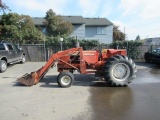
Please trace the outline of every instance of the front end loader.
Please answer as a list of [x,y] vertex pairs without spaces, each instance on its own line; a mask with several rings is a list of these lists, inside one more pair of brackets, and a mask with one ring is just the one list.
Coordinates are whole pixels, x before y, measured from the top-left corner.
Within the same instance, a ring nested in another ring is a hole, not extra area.
[[57,62],[57,69],[59,73],[57,80],[58,85],[62,87],[70,87],[74,81],[74,77],[73,73],[76,69],[80,74],[95,73],[95,75],[101,77],[99,78],[103,78],[106,82],[108,84],[111,86],[121,86],[119,87],[127,86],[136,76],[136,66],[132,59],[127,57],[126,52],[126,50],[122,49],[117,50],[113,49],[103,49],[100,51],[94,50],[82,51],[84,50],[80,47],[81,48],[74,48],[63,51],[58,52],[52,55],[45,65],[43,67],[36,71],[29,73],[31,74],[26,74],[19,78],[18,77],[18,82],[22,84],[27,86],[31,86],[37,84],[44,76],[53,65]]

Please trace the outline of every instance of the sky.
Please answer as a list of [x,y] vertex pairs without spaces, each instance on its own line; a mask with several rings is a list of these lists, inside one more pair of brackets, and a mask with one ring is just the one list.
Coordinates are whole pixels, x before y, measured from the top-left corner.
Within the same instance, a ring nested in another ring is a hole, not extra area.
[[89,18],[105,18],[112,22],[113,24],[118,25],[120,30],[126,34],[126,39],[129,40],[135,40],[137,36],[138,35],[139,35],[141,39],[149,38],[154,37],[160,37],[160,0],[11,0],[2,0],[2,2],[6,4],[12,11],[14,13],[22,14],[25,15],[29,15],[32,17],[45,17],[46,13],[49,9],[52,9],[55,13],[59,15],[74,16],[81,16]]

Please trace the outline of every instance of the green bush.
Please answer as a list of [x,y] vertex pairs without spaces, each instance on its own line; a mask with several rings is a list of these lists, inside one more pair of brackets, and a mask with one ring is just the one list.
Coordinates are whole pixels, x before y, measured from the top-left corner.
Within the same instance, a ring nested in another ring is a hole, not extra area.
[[139,59],[139,56],[140,52],[139,48],[142,44],[143,43],[139,41],[135,41],[131,40],[133,41],[120,41],[114,42],[109,45],[110,48],[119,49],[126,49],[127,51],[127,55],[134,60]]

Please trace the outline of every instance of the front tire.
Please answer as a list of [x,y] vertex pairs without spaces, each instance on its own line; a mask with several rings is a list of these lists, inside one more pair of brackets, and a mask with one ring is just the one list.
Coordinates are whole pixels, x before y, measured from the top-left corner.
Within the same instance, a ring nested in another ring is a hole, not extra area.
[[64,71],[60,73],[57,78],[57,82],[60,87],[64,87],[65,88],[69,87],[73,84],[74,80],[74,77],[72,73],[70,72],[69,72]]
[[117,55],[115,56],[114,56],[108,59],[105,64],[104,71],[104,77],[106,81],[110,86],[121,87],[127,86],[130,82],[131,83],[136,76],[136,72],[137,72],[135,63],[134,63],[132,59],[128,58],[127,56]]
[[145,61],[146,63],[150,63],[151,62],[149,58],[145,57]]
[[0,60],[0,71],[1,73],[5,72],[7,68],[7,64],[5,60]]
[[22,54],[20,63],[24,64],[26,61],[25,55],[23,55]]

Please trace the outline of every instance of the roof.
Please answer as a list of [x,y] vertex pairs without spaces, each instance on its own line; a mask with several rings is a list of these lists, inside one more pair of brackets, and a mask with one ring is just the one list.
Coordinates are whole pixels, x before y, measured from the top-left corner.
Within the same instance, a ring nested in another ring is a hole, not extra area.
[[85,22],[83,17],[81,16],[62,16],[65,21],[68,21],[73,24],[84,24]]
[[[112,25],[114,24],[107,19],[105,18],[84,18],[81,16],[62,16],[65,21],[68,21],[72,24],[85,24],[87,26],[105,26]],[[43,17],[32,17],[33,23],[36,25],[43,25],[43,22],[45,22],[45,18]],[[2,18],[1,14],[0,16],[0,20]]]
[[86,26],[102,26],[107,25],[105,26],[109,25],[112,25],[114,23],[111,23],[108,19],[104,18],[84,18],[86,23]]
[[43,25],[43,22],[45,22],[45,19],[42,17],[32,17],[33,23],[36,25]]
[[[81,16],[62,16],[65,21],[68,21],[72,24],[86,24],[86,26],[106,26],[114,24],[108,20],[109,19],[103,18],[84,18]],[[43,25],[43,22],[46,20],[44,18],[40,17],[32,17],[32,19],[35,25]]]
[[145,45],[149,45],[153,44],[154,45],[160,45],[160,37],[156,37],[154,38],[147,38],[144,42]]
[[[65,21],[68,21],[73,24],[85,24],[84,18],[81,16],[62,16]],[[43,25],[43,22],[46,20],[44,18],[40,17],[32,17],[32,19],[35,25]]]

